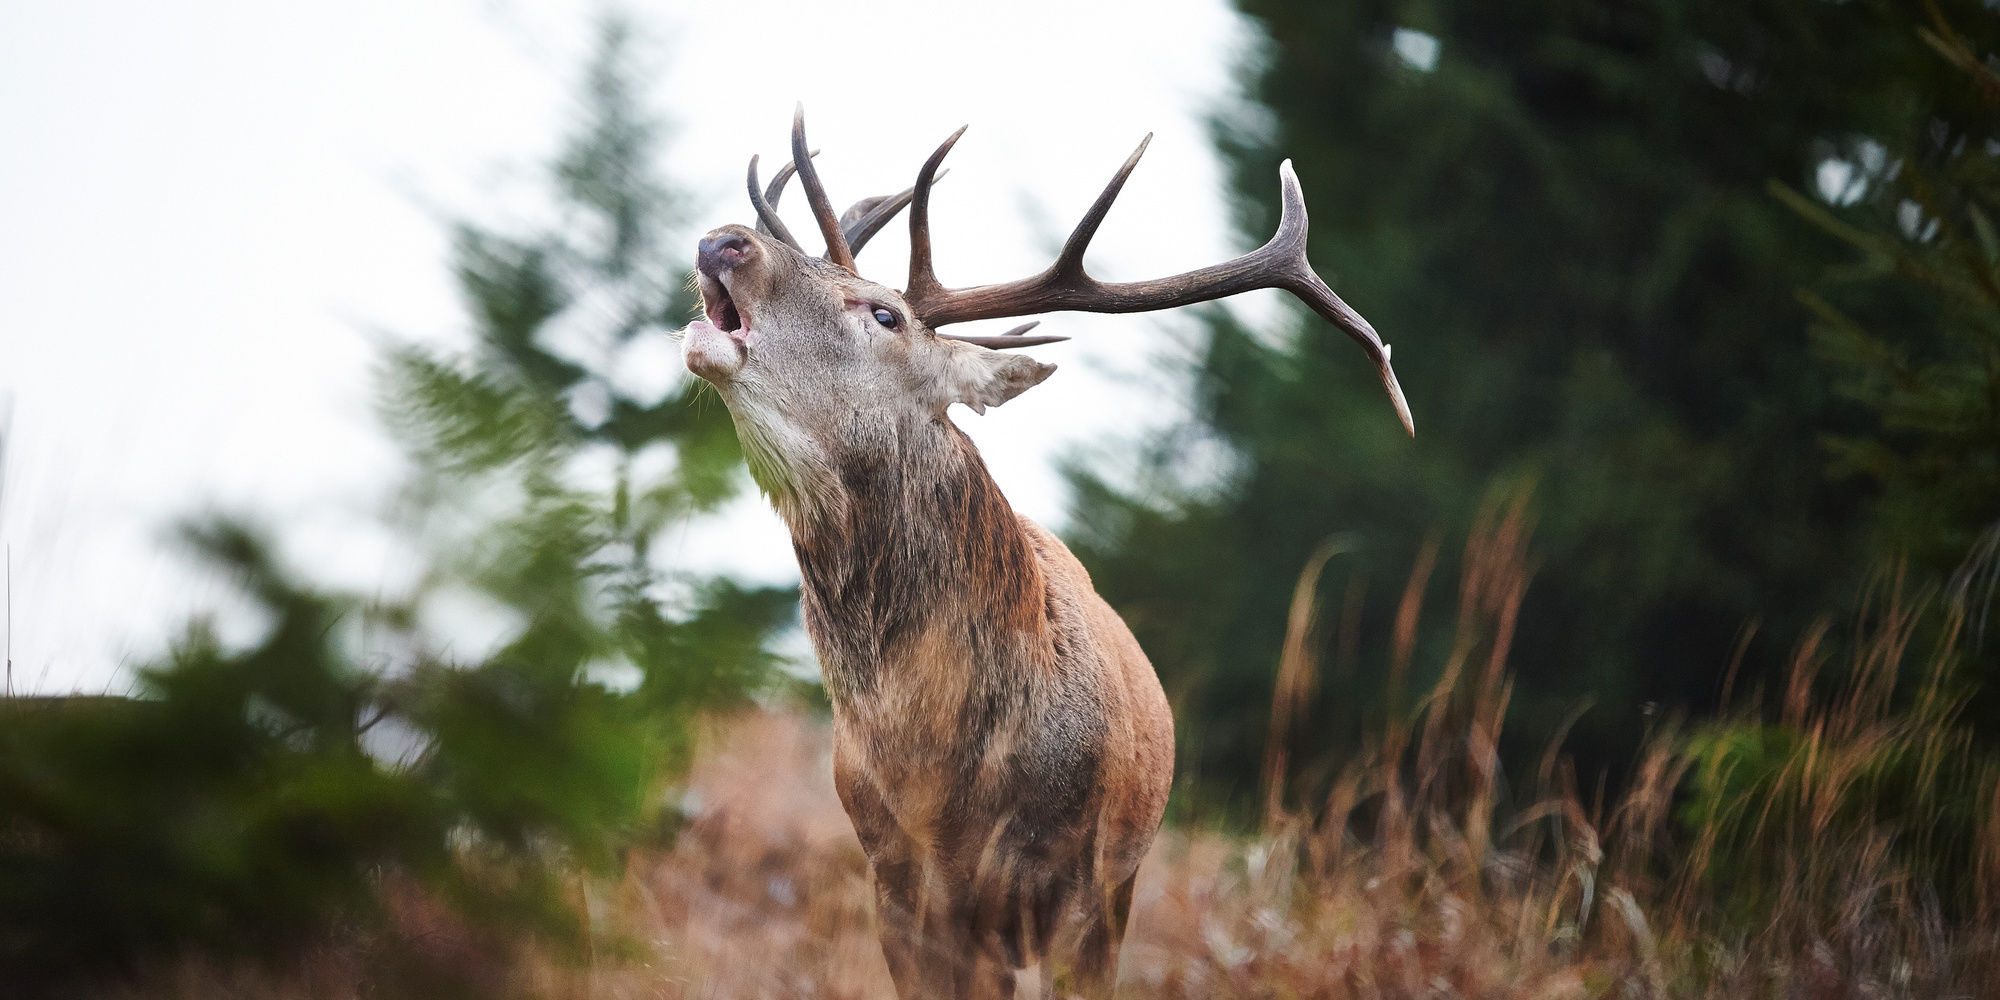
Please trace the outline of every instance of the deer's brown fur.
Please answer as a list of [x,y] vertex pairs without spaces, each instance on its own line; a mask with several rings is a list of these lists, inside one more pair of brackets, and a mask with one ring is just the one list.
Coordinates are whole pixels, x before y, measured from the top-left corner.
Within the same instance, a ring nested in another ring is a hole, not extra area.
[[[1013,512],[965,436],[946,419],[898,427],[891,452],[844,461],[839,489],[846,518],[795,527],[806,626],[820,654],[835,712],[835,782],[877,874],[880,907],[892,938],[888,951],[899,982],[953,983],[952,995],[967,995],[973,975],[1006,980],[1006,969],[1041,960],[1065,918],[1094,934],[1095,953],[1073,957],[1083,971],[1109,971],[1132,879],[1163,813],[1172,771],[1172,720],[1159,684],[1129,631],[1093,591],[1081,566],[1052,534]],[[973,962],[926,962],[926,947]]]
[[726,262],[706,256],[701,281],[713,317],[735,316],[736,330],[701,321],[689,327],[684,346],[690,368],[714,382],[733,414],[754,475],[788,524],[801,571],[803,616],[833,705],[836,785],[871,863],[891,973],[905,997],[1011,996],[1014,969],[1036,963],[1073,969],[1086,991],[1108,994],[1136,870],[1161,821],[1172,776],[1172,719],[1158,680],[1128,629],[1092,589],[1088,575],[1057,538],[1012,510],[969,440],[945,414],[952,402],[994,406],[1046,377],[1053,366],[939,338],[901,313],[893,330],[874,321],[874,308],[904,309],[898,294],[738,226],[709,236],[731,248]]

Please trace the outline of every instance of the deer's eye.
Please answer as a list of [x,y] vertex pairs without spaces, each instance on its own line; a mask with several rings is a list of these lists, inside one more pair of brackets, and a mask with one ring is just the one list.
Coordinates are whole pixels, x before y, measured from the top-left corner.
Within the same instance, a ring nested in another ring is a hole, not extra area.
[[894,311],[882,306],[874,306],[872,310],[873,317],[878,324],[887,329],[896,329],[900,324],[900,319]]

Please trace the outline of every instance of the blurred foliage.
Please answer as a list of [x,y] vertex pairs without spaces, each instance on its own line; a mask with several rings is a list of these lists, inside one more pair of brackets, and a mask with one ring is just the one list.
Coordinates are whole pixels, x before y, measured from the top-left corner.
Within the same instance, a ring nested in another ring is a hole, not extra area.
[[[418,464],[398,513],[436,552],[416,600],[474,597],[483,610],[515,624],[481,672],[447,671],[437,680],[466,710],[486,720],[563,704],[583,678],[606,682],[649,710],[676,715],[764,685],[780,662],[764,641],[793,615],[794,593],[677,575],[654,552],[658,538],[733,496],[745,481],[727,410],[661,354],[634,364],[632,350],[661,343],[697,305],[684,277],[691,268],[663,249],[678,220],[675,194],[657,181],[652,157],[662,129],[637,103],[628,30],[613,22],[587,82],[581,129],[559,157],[554,173],[561,212],[551,226],[522,236],[459,224],[454,269],[473,324],[471,350],[451,353],[408,344],[389,353],[382,378],[382,410]],[[665,388],[631,384],[631,370],[663,368],[674,378]],[[509,743],[502,724],[492,737],[491,754],[533,753]]]
[[[526,236],[459,224],[453,262],[474,339],[468,351],[396,346],[383,363],[382,409],[415,466],[391,516],[422,572],[408,594],[362,599],[296,579],[254,528],[218,518],[187,529],[199,556],[238,582],[263,635],[239,649],[197,624],[164,660],[141,669],[136,699],[23,699],[0,707],[0,982],[29,993],[146,975],[189,957],[292,963],[314,947],[363,948],[375,995],[493,995],[525,937],[555,956],[601,944],[587,904],[593,877],[620,873],[627,850],[671,835],[694,715],[770,687],[782,662],[768,640],[794,616],[795,595],[676,572],[654,551],[657,538],[727,499],[743,483],[732,430],[720,405],[699,405],[691,378],[648,389],[623,380],[625,352],[676,327],[692,305],[681,277],[689,269],[662,249],[676,225],[675,199],[652,162],[663,129],[642,110],[628,29],[608,20],[584,90],[580,122],[553,169],[556,219]],[[453,649],[466,616],[498,624],[491,649]],[[465,941],[470,952],[435,947],[440,937]]]
[[[1921,314],[1863,322],[1814,289],[1798,292],[1815,319],[1811,345],[1838,394],[1862,407],[1871,418],[1850,431],[1825,435],[1835,474],[1862,477],[1879,488],[1871,506],[1874,544],[1932,569],[1959,564],[1946,583],[1908,597],[1901,573],[1874,582],[1857,614],[1854,639],[1830,645],[1823,629],[1810,634],[1794,659],[1775,718],[1736,716],[1704,724],[1688,741],[1694,766],[1682,815],[1724,900],[1754,917],[1789,898],[1828,916],[1854,904],[1853,859],[1873,853],[1894,864],[1951,916],[1993,920],[1992,794],[2000,785],[1990,653],[1983,656],[2000,549],[2000,244],[1993,222],[2000,198],[2000,74],[1934,4],[1918,34],[1957,81],[1943,96],[1972,122],[1982,108],[1985,132],[1968,134],[1937,118],[1920,140],[1883,164],[1873,197],[1818,200],[1774,181],[1778,199],[1861,254],[1857,261],[1832,268],[1820,284],[1834,292],[1852,285],[1897,284],[1921,291]],[[1823,679],[1827,646],[1835,645],[1849,662]]]
[[[1506,5],[1240,0],[1270,42],[1244,83],[1264,114],[1230,109],[1215,120],[1249,233],[1260,240],[1276,219],[1276,162],[1292,157],[1313,211],[1313,261],[1392,343],[1420,433],[1404,440],[1370,372],[1343,334],[1316,319],[1270,335],[1213,312],[1194,376],[1195,420],[1153,440],[1137,483],[1075,469],[1077,551],[1153,657],[1180,712],[1182,771],[1213,799],[1247,806],[1296,569],[1325,537],[1360,532],[1319,591],[1332,681],[1320,687],[1291,760],[1304,783],[1323,782],[1381,707],[1374,664],[1390,664],[1395,587],[1431,532],[1461,530],[1490,491],[1536,487],[1540,560],[1514,643],[1516,734],[1505,753],[1520,763],[1584,704],[1570,744],[1592,772],[1628,761],[1651,712],[1715,710],[1729,665],[1745,663],[1747,690],[1785,660],[1785,644],[1828,610],[1853,606],[1865,567],[1908,548],[1926,572],[1950,571],[1959,534],[1913,535],[1907,517],[1962,486],[1952,464],[1994,460],[1993,439],[1972,434],[1907,452],[1908,410],[1874,418],[1840,394],[1882,376],[1827,364],[1828,342],[1793,295],[1800,286],[1888,344],[1936,343],[1948,297],[1917,282],[1822,283],[1838,252],[1796,208],[1770,193],[1773,182],[1805,191],[1819,214],[1917,255],[1982,253],[1941,226],[1926,245],[1864,222],[1898,212],[1897,151],[1918,150],[1927,175],[1986,170],[1997,119],[1898,4],[1596,4],[1541,0]],[[2000,46],[2000,14],[1961,2],[1947,12],[1982,61]],[[1840,470],[1887,455],[1910,462],[1909,499]],[[1952,354],[1967,405],[1990,382],[1991,354]],[[1195,444],[1228,454],[1222,475],[1189,481],[1181,461]],[[1414,639],[1438,663],[1452,639],[1433,622]]]
[[[1678,818],[1690,835],[1685,865],[1702,876],[1713,899],[1744,926],[1755,926],[1781,907],[1812,915],[1824,926],[1836,925],[1857,906],[1878,906],[1884,893],[1905,897],[1884,909],[1935,918],[1975,918],[1988,927],[1996,916],[1994,810],[2000,800],[2000,753],[1982,743],[1968,714],[1968,690],[1956,677],[1966,636],[1968,589],[1911,593],[1901,575],[1886,575],[1873,585],[1854,640],[1836,645],[1823,627],[1808,634],[1794,658],[1774,715],[1745,711],[1699,725],[1685,740],[1688,779]],[[1895,883],[1870,883],[1857,877],[1888,866],[1902,875]],[[1844,645],[1842,664],[1829,655]]]
[[1777,195],[1821,228],[1859,251],[1857,260],[1836,269],[1824,283],[1833,287],[1889,281],[1921,288],[1928,308],[1919,316],[1868,321],[1845,312],[1815,290],[1799,293],[1818,320],[1812,331],[1815,354],[1833,371],[1835,391],[1866,409],[1870,419],[1852,432],[1828,435],[1838,471],[1866,477],[1881,488],[1876,529],[1885,543],[1908,547],[1924,565],[1950,566],[1973,549],[1977,535],[2000,520],[2000,230],[2000,102],[2000,76],[1992,52],[1977,49],[1933,8],[1933,21],[1919,35],[1956,74],[1957,97],[1986,122],[1985,131],[1968,134],[1941,121],[1914,146],[1899,150],[1877,195],[1844,214],[1780,184]]

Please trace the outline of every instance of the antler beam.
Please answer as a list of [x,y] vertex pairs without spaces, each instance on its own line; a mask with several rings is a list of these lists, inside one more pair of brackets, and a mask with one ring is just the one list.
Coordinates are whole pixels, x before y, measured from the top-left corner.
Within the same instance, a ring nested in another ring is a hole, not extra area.
[[1289,159],[1280,164],[1281,217],[1276,234],[1259,249],[1232,260],[1172,276],[1142,281],[1106,283],[1087,274],[1082,259],[1089,243],[1152,138],[1149,133],[1120,168],[1069,236],[1054,263],[1038,275],[1010,282],[949,290],[937,281],[932,264],[928,210],[929,191],[942,160],[963,133],[963,127],[938,148],[920,170],[910,208],[911,270],[905,301],[930,328],[972,320],[1059,311],[1118,313],[1154,311],[1218,299],[1256,289],[1282,287],[1358,342],[1374,364],[1403,426],[1414,437],[1413,418],[1390,364],[1390,350],[1365,318],[1346,304],[1320,279],[1307,260],[1307,214],[1300,186]]

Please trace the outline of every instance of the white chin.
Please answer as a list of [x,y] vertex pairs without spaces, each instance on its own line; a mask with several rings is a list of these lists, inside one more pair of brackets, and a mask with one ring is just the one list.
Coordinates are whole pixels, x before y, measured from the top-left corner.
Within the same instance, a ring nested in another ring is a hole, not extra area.
[[705,320],[697,320],[687,327],[682,342],[684,363],[692,373],[712,382],[726,380],[740,370],[745,357],[743,344],[739,338],[748,331],[737,331],[735,335],[721,330]]

